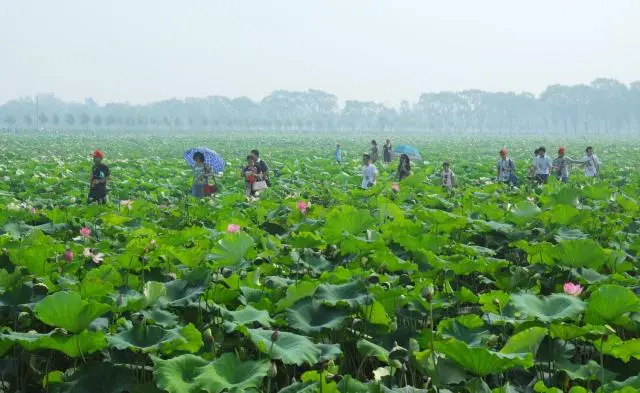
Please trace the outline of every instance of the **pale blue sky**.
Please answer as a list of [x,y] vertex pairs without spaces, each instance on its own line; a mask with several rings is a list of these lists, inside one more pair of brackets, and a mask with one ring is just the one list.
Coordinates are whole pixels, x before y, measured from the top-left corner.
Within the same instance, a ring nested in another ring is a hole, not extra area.
[[586,83],[599,76],[614,77],[626,83],[640,79],[640,0],[219,0],[0,0],[0,103],[19,96],[51,91],[62,99],[80,101],[89,95],[101,104],[111,100],[141,103],[165,98],[209,95],[246,96],[257,100],[275,89],[301,90],[315,88],[330,91],[343,99],[371,99],[395,105],[403,98],[414,102],[422,91],[475,89],[541,92],[550,83]]

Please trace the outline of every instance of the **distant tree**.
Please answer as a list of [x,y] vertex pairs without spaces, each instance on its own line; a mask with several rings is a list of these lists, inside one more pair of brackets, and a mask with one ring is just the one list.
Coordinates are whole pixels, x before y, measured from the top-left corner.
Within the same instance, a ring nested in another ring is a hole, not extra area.
[[57,127],[59,125],[60,121],[59,115],[56,113],[55,112],[52,116],[52,123],[54,127]]
[[16,124],[17,120],[15,116],[13,115],[7,115],[4,119],[5,123],[10,126],[14,126]]
[[31,115],[28,115],[28,114],[24,116],[24,122],[27,126],[31,126],[33,122]]
[[90,116],[86,113],[82,113],[79,120],[81,125],[85,127],[89,125],[91,120]]
[[105,117],[105,125],[108,127],[115,125],[116,121],[116,117],[112,114],[110,114]]
[[68,126],[73,126],[75,123],[75,116],[71,113],[67,113],[65,116],[65,122],[66,122]]
[[44,113],[40,113],[38,119],[41,126],[43,126],[48,122],[48,118]]
[[97,127],[99,128],[102,125],[103,121],[102,117],[98,114],[96,114],[93,119],[93,124]]

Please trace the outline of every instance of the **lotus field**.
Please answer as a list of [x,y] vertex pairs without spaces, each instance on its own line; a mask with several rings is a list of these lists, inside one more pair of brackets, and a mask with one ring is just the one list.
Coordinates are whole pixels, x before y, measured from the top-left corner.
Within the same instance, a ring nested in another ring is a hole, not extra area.
[[[640,390],[640,211],[640,141],[460,137],[438,140],[423,135],[392,135],[393,143],[418,146],[423,160],[412,163],[413,175],[399,182],[394,179],[397,161],[388,166],[376,162],[381,177],[371,190],[361,190],[360,162],[372,135],[262,134],[231,133],[224,135],[0,135],[0,392],[176,392],[405,392],[536,393],[635,392]],[[531,185],[525,177],[535,148],[543,144],[552,158],[560,144],[576,159],[591,144],[603,163],[600,179],[587,179],[575,166],[566,185],[553,178],[544,186]],[[225,174],[217,178],[218,192],[211,198],[196,199],[190,196],[192,172],[181,156],[185,148],[208,145],[228,161]],[[246,200],[240,169],[253,147],[270,166],[272,186],[253,201]],[[86,204],[91,164],[89,153],[101,148],[111,172],[107,205]],[[522,184],[513,189],[494,181],[499,149],[506,144]],[[458,177],[456,190],[444,190],[437,175],[445,159]],[[337,141],[346,152],[341,166],[333,161],[332,153]]]

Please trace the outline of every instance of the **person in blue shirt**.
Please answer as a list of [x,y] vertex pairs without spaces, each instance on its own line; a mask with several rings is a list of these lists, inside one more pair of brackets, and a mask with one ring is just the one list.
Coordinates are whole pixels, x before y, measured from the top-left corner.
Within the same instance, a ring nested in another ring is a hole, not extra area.
[[340,144],[336,144],[336,149],[334,153],[334,157],[337,163],[340,164],[342,160],[343,151],[342,150]]

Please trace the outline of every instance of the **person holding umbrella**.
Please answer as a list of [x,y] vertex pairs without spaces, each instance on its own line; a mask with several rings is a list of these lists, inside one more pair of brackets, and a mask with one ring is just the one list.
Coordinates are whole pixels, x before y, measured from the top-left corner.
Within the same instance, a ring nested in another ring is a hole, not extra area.
[[193,169],[193,181],[191,193],[193,197],[200,198],[211,195],[216,192],[216,185],[209,185],[209,178],[212,177],[214,172],[222,173],[224,171],[225,163],[223,159],[215,152],[207,148],[200,147],[186,150],[183,156],[187,162]]
[[99,204],[106,204],[107,188],[107,184],[110,174],[109,168],[103,163],[104,153],[99,150],[95,150],[92,155],[93,159],[93,164],[90,181],[90,188],[88,196],[87,203],[96,202]]

